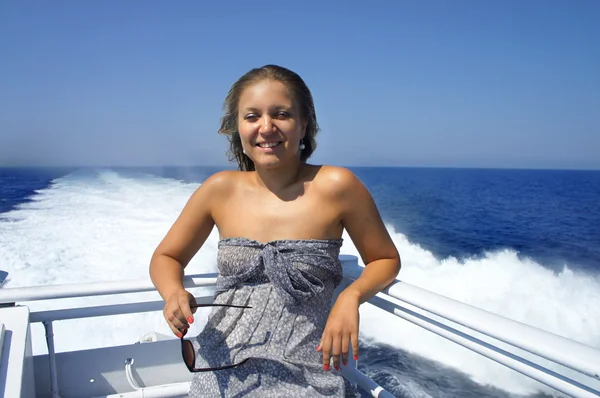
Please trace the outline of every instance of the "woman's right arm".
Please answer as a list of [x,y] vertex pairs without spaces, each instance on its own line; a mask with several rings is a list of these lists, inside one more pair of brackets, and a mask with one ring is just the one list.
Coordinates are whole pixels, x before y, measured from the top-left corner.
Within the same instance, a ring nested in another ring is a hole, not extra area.
[[184,289],[183,283],[184,269],[201,247],[211,232],[215,224],[213,217],[213,206],[227,189],[228,172],[221,172],[210,177],[195,191],[166,235],[155,250],[151,259],[149,272],[151,279],[157,290],[165,302],[163,313],[173,333],[179,337],[186,332],[193,320],[193,312],[189,305],[195,301],[192,295]]

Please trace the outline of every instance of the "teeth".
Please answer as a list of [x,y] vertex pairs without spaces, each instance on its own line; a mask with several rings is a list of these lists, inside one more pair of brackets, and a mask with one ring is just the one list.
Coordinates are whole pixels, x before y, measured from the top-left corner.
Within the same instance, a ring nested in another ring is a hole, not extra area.
[[261,143],[257,145],[261,147],[262,148],[271,148],[276,146],[280,143],[278,142],[271,142],[269,143]]

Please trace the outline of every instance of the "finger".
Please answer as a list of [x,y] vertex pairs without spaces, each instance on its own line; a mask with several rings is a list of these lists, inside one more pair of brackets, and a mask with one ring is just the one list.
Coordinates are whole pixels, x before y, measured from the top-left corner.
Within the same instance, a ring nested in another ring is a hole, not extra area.
[[173,333],[179,338],[182,338],[184,334],[175,326],[170,322],[168,324]]
[[170,325],[171,329],[177,337],[181,337],[183,335],[187,332],[188,326],[182,323],[175,318],[173,321],[169,322],[169,327]]
[[347,365],[348,361],[349,350],[350,340],[350,335],[346,334],[345,333],[342,337],[341,345],[342,363],[345,367]]
[[191,301],[190,298],[190,294],[185,294],[187,295],[183,295],[179,296],[179,298],[178,302],[181,313],[185,321],[186,322],[190,324],[193,323],[193,315],[190,306]]
[[180,334],[180,332],[188,328],[188,327],[187,323],[185,323],[180,319],[181,315],[178,318],[173,311],[166,310],[165,313],[165,317],[167,320],[171,328],[176,335]]
[[327,371],[329,370],[330,362],[330,358],[332,342],[330,337],[329,336],[325,336],[323,340],[322,346],[323,362],[324,370]]
[[353,332],[351,335],[352,344],[353,358],[356,362],[357,359],[358,361],[359,353],[358,332]]
[[336,334],[333,338],[332,349],[333,365],[336,370],[339,370],[340,366],[341,344],[342,337],[341,334]]
[[177,303],[173,303],[172,307],[175,307],[170,310],[170,315],[167,319],[177,328],[180,329],[189,327],[188,323],[183,314],[182,310],[177,305]]
[[176,328],[170,323],[168,324],[174,335],[175,335],[179,338],[183,337],[182,336],[182,335],[177,328]]
[[[189,304],[191,309],[191,313],[194,314],[197,310],[197,305],[198,305],[194,296],[190,294],[189,293],[190,301],[189,299]],[[194,318],[192,314],[192,323]]]

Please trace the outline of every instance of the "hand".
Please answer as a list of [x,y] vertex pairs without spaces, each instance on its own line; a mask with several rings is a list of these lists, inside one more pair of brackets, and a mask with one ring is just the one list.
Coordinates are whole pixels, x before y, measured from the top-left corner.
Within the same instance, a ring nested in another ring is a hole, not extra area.
[[357,360],[359,351],[358,342],[359,316],[359,298],[355,295],[342,293],[339,296],[329,315],[320,343],[316,350],[323,353],[323,363],[325,371],[329,370],[330,358],[333,357],[334,366],[337,371],[340,367],[340,354],[344,365],[347,365],[350,343],[352,344],[352,348],[355,360]]
[[196,302],[194,296],[185,290],[182,289],[172,294],[167,300],[163,312],[165,318],[172,331],[178,338],[182,338],[186,334],[190,324],[194,322],[193,314],[196,310],[195,306]]

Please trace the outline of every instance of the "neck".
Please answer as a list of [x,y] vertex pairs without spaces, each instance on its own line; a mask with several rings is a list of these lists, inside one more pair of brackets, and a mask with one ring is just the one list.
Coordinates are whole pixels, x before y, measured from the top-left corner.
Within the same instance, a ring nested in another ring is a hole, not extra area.
[[304,165],[304,164],[298,160],[287,165],[272,169],[268,169],[256,167],[256,180],[259,185],[265,187],[276,194],[296,183]]

